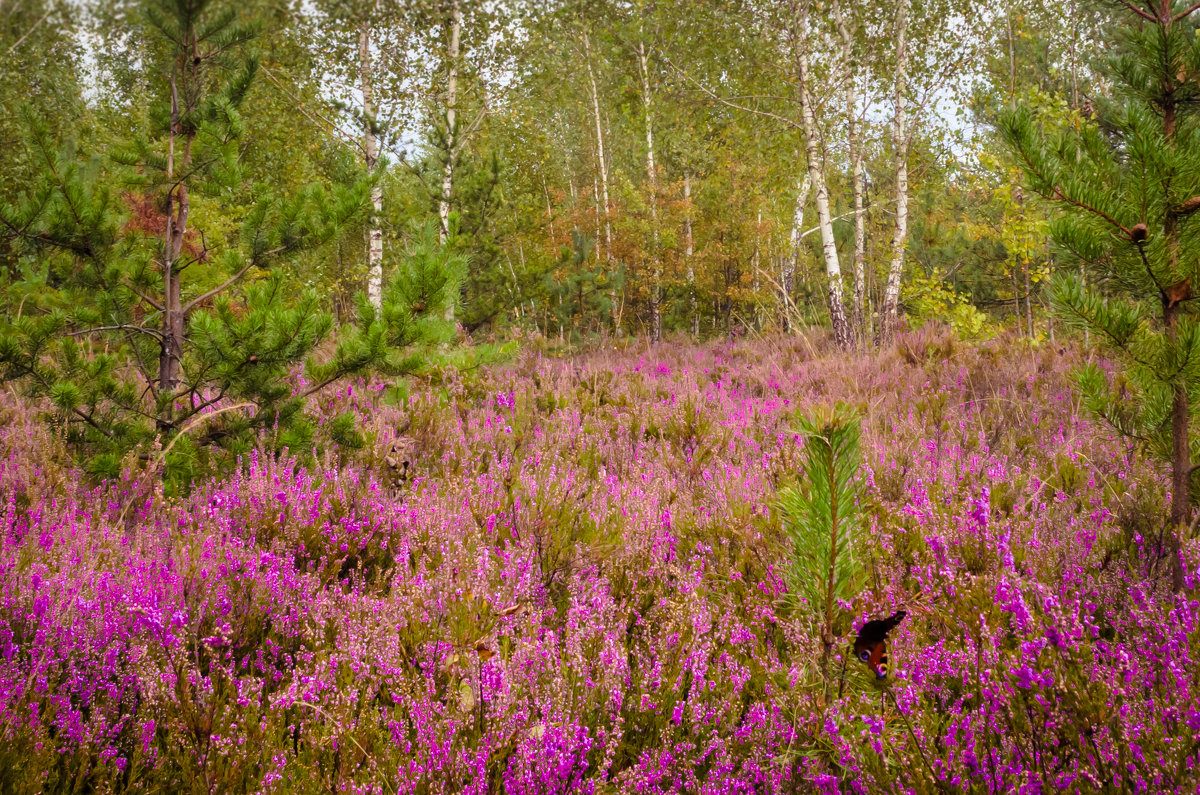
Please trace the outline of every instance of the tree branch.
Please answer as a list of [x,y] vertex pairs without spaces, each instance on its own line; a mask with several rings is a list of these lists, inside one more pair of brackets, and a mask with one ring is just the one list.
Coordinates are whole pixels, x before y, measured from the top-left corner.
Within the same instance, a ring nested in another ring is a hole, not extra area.
[[78,408],[75,408],[71,411],[107,438],[112,439],[112,433],[98,424],[92,417],[91,415],[85,413]]
[[18,39],[15,43],[11,45],[5,53],[6,57],[10,55],[47,19],[54,9],[52,4],[38,21]]
[[1137,247],[1145,268],[1151,280],[1160,294],[1160,298],[1165,299],[1167,298],[1164,288],[1159,282],[1152,269],[1144,250],[1144,243],[1138,243]]
[[[222,292],[240,279],[253,267],[260,261],[258,257],[251,259],[242,269],[220,285],[188,302],[181,310],[185,315],[202,302]],[[287,248],[280,246],[263,253],[260,257],[268,257],[283,251]]]
[[694,85],[716,102],[741,111],[763,116],[777,120],[794,129],[803,130],[802,126],[793,120],[772,112],[760,110],[735,103],[717,94],[686,73],[672,62],[660,49],[657,54],[666,63],[681,77]]
[[462,133],[456,146],[451,150],[450,154],[452,158],[457,159],[463,149],[468,142],[469,138],[489,112],[486,102],[477,115]]
[[1144,19],[1153,22],[1158,23],[1161,21],[1156,17],[1138,6],[1130,0],[1123,0],[1124,5],[1126,6]]
[[1174,16],[1171,20],[1173,23],[1181,21],[1197,10],[1200,10],[1200,2],[1197,2],[1186,10]]
[[[260,64],[260,68],[277,89],[293,103],[294,109],[298,110],[315,125],[343,143],[356,149],[361,153],[365,154],[365,149],[362,142],[348,136],[341,130],[338,124],[320,114],[313,114],[308,112],[300,101],[284,87],[265,64]],[[378,138],[378,146],[383,150],[395,156],[400,164],[404,166],[431,192],[432,191],[419,170],[407,161],[405,153],[397,150],[387,142],[381,134]]]
[[1106,213],[1099,209],[1086,204],[1079,200],[1064,194],[1059,186],[1055,185],[1051,195],[1045,198],[1061,201],[1070,204],[1097,216],[1119,229],[1128,237],[1132,236],[1131,230],[1125,227]]
[[161,341],[163,335],[157,331],[138,326],[118,324],[115,325],[96,327],[68,333],[68,336],[80,336],[92,333],[117,330],[132,331],[152,336]]
[[122,280],[120,284],[132,292],[156,310],[160,312],[164,311],[164,306],[143,293],[134,287],[129,282]]
[[294,109],[297,110],[319,128],[324,128],[344,143],[363,151],[362,143],[343,134],[336,123],[320,115],[310,113],[298,99],[280,83],[271,70],[263,63],[259,67],[280,92],[284,94],[292,103]]

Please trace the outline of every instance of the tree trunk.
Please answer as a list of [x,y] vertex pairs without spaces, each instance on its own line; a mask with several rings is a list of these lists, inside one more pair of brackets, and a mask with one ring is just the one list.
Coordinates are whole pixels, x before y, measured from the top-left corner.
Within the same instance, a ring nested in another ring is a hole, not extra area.
[[[1082,286],[1086,287],[1086,274],[1083,262],[1080,262],[1080,280]],[[1085,347],[1090,348],[1090,327],[1086,326],[1084,328]]]
[[[187,179],[185,175],[167,194],[162,267],[163,271],[163,310],[157,391],[157,397],[162,403],[156,425],[160,433],[173,428],[173,411],[172,398],[178,384],[184,343],[184,324],[179,273],[176,267],[187,230],[190,202]],[[171,82],[171,115],[168,142],[167,179],[173,180],[177,171],[186,175],[189,169],[194,131],[184,134],[183,152],[176,164],[176,142],[181,133],[181,112],[178,82],[181,70],[195,69],[195,65],[178,62],[172,67]],[[186,49],[194,49],[196,43],[190,39]],[[193,111],[190,100],[186,112]]]
[[1012,285],[1014,295],[1014,310],[1019,336],[1024,336],[1023,321],[1020,300],[1020,295],[1015,266],[1011,269]]
[[1035,337],[1035,328],[1032,315],[1032,290],[1028,262],[1023,262],[1026,317],[1026,325],[1030,332],[1031,340]]
[[684,182],[684,199],[686,204],[684,226],[686,273],[689,295],[692,335],[694,341],[699,339],[699,324],[697,292],[694,269],[692,260],[694,253],[694,243],[692,226],[691,186],[690,173],[685,173]]
[[[1171,414],[1172,436],[1170,528],[1168,535],[1168,553],[1171,558],[1172,586],[1177,592],[1184,587],[1184,573],[1182,568],[1180,535],[1187,526],[1191,518],[1190,491],[1191,460],[1190,451],[1190,417],[1189,402],[1186,385],[1176,383],[1172,388],[1172,405]],[[1169,341],[1174,344],[1177,339],[1180,305],[1166,306],[1164,300],[1164,320]]]
[[816,191],[816,203],[826,272],[828,301],[834,337],[839,348],[848,349],[853,346],[853,336],[845,309],[841,271],[829,202],[828,190],[824,174],[824,161],[818,147],[816,123],[812,97],[810,93],[810,79],[807,48],[807,5],[801,10],[800,35],[797,42],[797,53],[800,101],[805,140],[808,175]]
[[597,261],[603,261],[603,255],[602,244],[603,240],[602,233],[602,221],[604,213],[601,203],[601,197],[598,177],[593,176],[593,196],[595,205],[596,225],[595,249]]
[[585,50],[585,58],[589,80],[594,116],[599,176],[602,191],[603,219],[606,257],[611,257],[611,226],[608,215],[609,205],[609,195],[603,129],[598,98],[598,90],[594,72],[591,61],[590,40],[585,31],[583,39]]
[[448,21],[446,112],[446,158],[443,168],[441,191],[439,199],[440,241],[445,244],[450,232],[450,216],[457,143],[457,104],[460,46],[462,16],[458,0],[451,0]]
[[652,118],[652,96],[648,70],[648,61],[644,43],[639,41],[638,50],[645,118],[646,156],[647,181],[649,186],[652,234],[652,249],[651,254],[654,263],[651,302],[652,324],[652,339],[656,342],[662,340],[662,269],[659,245],[657,206],[657,178],[655,166]]
[[754,321],[756,330],[760,330],[762,326],[762,305],[759,299],[761,250],[762,244],[761,234],[762,226],[762,211],[761,206],[757,210],[756,217],[754,253],[752,259],[752,291],[754,303]]
[[806,171],[798,184],[790,236],[790,248],[783,261],[783,268],[780,287],[781,292],[780,301],[785,331],[790,332],[793,315],[793,306],[791,300],[794,284],[794,278],[799,262],[803,232],[804,215],[812,183],[811,172]]
[[854,213],[853,322],[856,338],[860,341],[868,338],[867,319],[865,273],[865,210],[864,206],[865,180],[861,148],[858,136],[857,113],[857,95],[853,63],[853,34],[845,22],[841,2],[836,2],[834,7],[839,33],[842,40],[842,77],[846,87],[846,104],[848,151],[852,172],[853,207]]
[[[1168,536],[1168,551],[1171,558],[1172,587],[1177,592],[1183,589],[1185,580],[1181,556],[1181,536],[1191,519],[1192,511],[1190,489],[1192,463],[1190,449],[1190,410],[1186,383],[1179,379],[1172,386],[1172,407],[1171,414],[1172,432],[1170,529]],[[1164,230],[1169,272],[1173,275],[1178,273],[1180,242],[1177,213],[1172,209],[1171,197],[1164,197],[1166,209],[1164,216]],[[1179,317],[1182,307],[1180,303],[1171,301],[1163,294],[1164,321],[1167,338],[1173,347],[1177,342]],[[1164,106],[1164,138],[1170,147],[1176,145],[1176,110],[1173,96]]]
[[908,183],[907,164],[908,142],[906,120],[905,98],[907,77],[907,0],[897,0],[896,41],[897,52],[895,82],[894,144],[896,164],[896,212],[892,246],[892,255],[884,298],[883,314],[880,331],[882,340],[889,341],[894,336],[898,319],[898,303],[907,239],[908,204]]
[[545,176],[543,176],[543,189],[547,210],[547,215],[551,239],[552,243],[556,240],[556,236],[553,211],[550,199],[548,192],[548,188]]
[[[362,110],[364,121],[364,135],[363,144],[365,169],[374,179],[379,158],[377,137],[375,131],[372,65],[370,47],[371,42],[369,20],[363,19],[359,34],[360,76],[362,96]],[[382,306],[382,282],[383,236],[380,220],[382,209],[382,186],[377,179],[371,186],[370,196],[372,211],[368,221],[367,232],[368,268],[367,291],[369,302],[378,311]]]

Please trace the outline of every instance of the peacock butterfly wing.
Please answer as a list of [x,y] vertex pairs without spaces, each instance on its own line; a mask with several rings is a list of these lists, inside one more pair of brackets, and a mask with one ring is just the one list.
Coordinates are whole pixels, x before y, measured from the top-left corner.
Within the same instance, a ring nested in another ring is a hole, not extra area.
[[884,679],[887,675],[888,659],[886,647],[886,641],[882,641],[874,647],[867,662],[868,666],[875,674],[877,679]]
[[886,642],[888,633],[904,619],[907,612],[901,609],[888,618],[869,621],[860,628],[854,646],[855,657],[868,666],[879,680],[886,678],[888,665]]

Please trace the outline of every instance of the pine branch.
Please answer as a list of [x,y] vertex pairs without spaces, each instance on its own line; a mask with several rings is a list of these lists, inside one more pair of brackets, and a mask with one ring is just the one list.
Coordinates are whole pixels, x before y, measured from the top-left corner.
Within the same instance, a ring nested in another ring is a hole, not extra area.
[[248,271],[263,259],[285,251],[289,247],[279,246],[255,256],[239,271],[219,286],[210,290],[185,304],[182,310],[185,315],[201,303],[219,294],[242,278]]
[[1155,371],[1155,367],[1150,363],[1132,353],[1128,346],[1131,339],[1121,337],[1106,324],[1102,322],[1098,316],[1088,314],[1085,310],[1078,306],[1073,302],[1060,302],[1060,309],[1064,309],[1075,317],[1084,327],[1097,329],[1110,340],[1114,348],[1121,351],[1136,363],[1141,365],[1151,371]]
[[1150,264],[1145,252],[1144,246],[1144,242],[1140,242],[1136,244],[1138,252],[1149,277],[1159,293],[1161,298],[1165,300],[1167,297],[1164,288],[1159,282]]
[[125,280],[121,280],[120,285],[128,289],[159,312],[164,311],[164,305],[158,302],[141,292],[131,284]]
[[1063,192],[1061,186],[1055,184],[1052,189],[1052,195],[1040,194],[1049,199],[1061,201],[1093,214],[1119,229],[1128,237],[1132,237],[1132,232],[1110,216],[1101,210],[1090,205],[1078,199],[1068,196]]
[[1151,22],[1158,23],[1162,22],[1159,18],[1151,14],[1138,6],[1130,0],[1122,0],[1123,3],[1131,10],[1144,19]]
[[68,332],[68,336],[79,336],[106,331],[121,330],[136,332],[152,336],[161,341],[163,336],[160,332],[140,326],[118,324],[114,325],[96,327],[72,332]]
[[1200,9],[1200,2],[1197,2],[1186,10],[1177,14],[1170,19],[1173,24],[1181,21],[1189,16],[1196,11]]

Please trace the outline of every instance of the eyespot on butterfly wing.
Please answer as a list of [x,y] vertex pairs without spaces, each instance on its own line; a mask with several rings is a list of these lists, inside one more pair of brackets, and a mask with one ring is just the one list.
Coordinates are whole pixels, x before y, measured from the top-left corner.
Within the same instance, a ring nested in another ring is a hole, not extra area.
[[888,660],[886,642],[888,633],[900,623],[906,615],[906,611],[900,610],[888,618],[869,621],[860,628],[854,644],[855,657],[868,666],[879,680],[887,677]]

